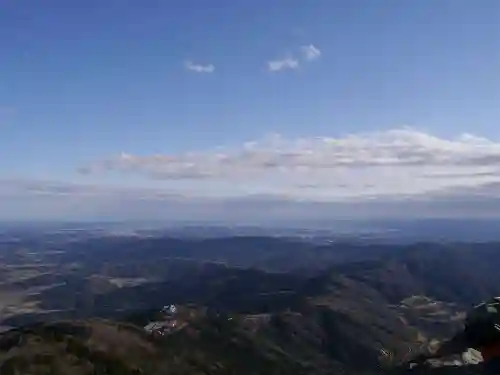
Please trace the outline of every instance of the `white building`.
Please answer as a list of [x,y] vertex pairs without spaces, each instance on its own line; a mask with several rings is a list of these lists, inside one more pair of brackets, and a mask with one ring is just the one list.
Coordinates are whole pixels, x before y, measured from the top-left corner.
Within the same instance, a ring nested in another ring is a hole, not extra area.
[[175,314],[177,310],[175,305],[168,305],[163,307],[162,312],[171,314]]

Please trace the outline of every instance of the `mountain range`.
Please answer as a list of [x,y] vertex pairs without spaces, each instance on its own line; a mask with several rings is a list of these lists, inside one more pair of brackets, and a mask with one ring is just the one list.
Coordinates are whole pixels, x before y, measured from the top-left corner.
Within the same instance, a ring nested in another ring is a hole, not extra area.
[[[499,294],[500,276],[497,271],[500,261],[496,255],[499,243],[415,243],[406,245],[345,243],[325,244],[297,240],[250,236],[208,239],[141,238],[121,236],[83,239],[36,250],[4,252],[3,291],[35,290],[25,296],[18,311],[4,314],[1,324],[16,327],[2,334],[0,341],[1,374],[31,373],[36,374],[160,374],[165,372],[183,374],[286,374],[366,374],[392,371],[416,354],[425,352],[461,328],[465,311],[481,300]],[[183,318],[182,328],[160,340],[147,335],[143,328],[165,304],[171,303],[190,313]],[[460,357],[445,360],[461,363]]]

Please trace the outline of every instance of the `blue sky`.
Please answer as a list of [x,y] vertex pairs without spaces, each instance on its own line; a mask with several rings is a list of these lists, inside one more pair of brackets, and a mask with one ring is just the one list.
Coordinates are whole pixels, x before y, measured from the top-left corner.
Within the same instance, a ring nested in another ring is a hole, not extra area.
[[[500,126],[500,3],[496,0],[345,1],[325,0],[272,0],[265,2],[219,0],[125,1],[5,0],[0,3],[0,131],[0,178],[4,185],[0,200],[8,209],[1,214],[8,217],[124,216],[117,208],[132,200],[138,207],[126,212],[130,216],[158,217],[158,213],[142,201],[146,195],[154,207],[170,207],[205,203],[208,217],[216,205],[222,217],[226,211],[220,200],[235,199],[254,204],[257,197],[294,203],[325,201],[345,204],[363,198],[385,202],[395,200],[449,199],[445,193],[462,191],[468,197],[496,195],[495,185],[500,179]],[[111,205],[103,212],[103,200]]]

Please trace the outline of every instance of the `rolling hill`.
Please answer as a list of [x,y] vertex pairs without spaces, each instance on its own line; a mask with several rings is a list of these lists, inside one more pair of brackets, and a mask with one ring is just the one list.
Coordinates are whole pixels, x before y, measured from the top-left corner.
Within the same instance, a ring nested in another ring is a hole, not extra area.
[[[194,241],[181,246],[194,246],[183,259],[173,255],[181,249],[162,248],[161,241],[138,247],[136,240],[121,249],[122,239],[109,248],[105,242],[90,248],[88,255],[78,250],[65,260],[54,256],[54,263],[63,271],[28,277],[16,282],[16,289],[37,288],[26,300],[45,313],[19,313],[3,319],[2,324],[19,327],[0,336],[0,373],[93,374],[162,374],[166,372],[182,374],[329,374],[334,373],[357,374],[384,372],[449,336],[461,326],[465,311],[480,300],[500,293],[499,261],[496,256],[497,244],[427,244],[370,246],[358,245],[312,246],[273,239],[266,256],[266,241],[260,237],[253,245],[249,237],[241,241],[233,239],[216,251],[209,247],[203,252]],[[182,329],[160,342],[149,338],[141,327],[148,322],[148,311],[156,311],[169,302],[198,311]],[[286,247],[291,245],[287,266],[281,270],[275,262],[287,255]],[[32,267],[15,265],[8,272],[34,272]],[[209,243],[225,244],[222,238]],[[243,248],[230,248],[244,242]],[[173,245],[169,239],[164,245]],[[362,251],[371,253],[358,256]]]

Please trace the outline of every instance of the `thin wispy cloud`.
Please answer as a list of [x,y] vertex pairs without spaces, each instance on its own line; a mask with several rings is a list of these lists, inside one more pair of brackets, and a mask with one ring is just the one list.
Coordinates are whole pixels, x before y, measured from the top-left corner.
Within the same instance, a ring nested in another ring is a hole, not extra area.
[[[227,149],[210,151],[194,151],[186,153],[144,156],[122,154],[86,167],[89,173],[104,173],[117,172],[141,175],[148,179],[173,183],[180,181],[189,183],[201,193],[209,186],[223,194],[267,194],[285,196],[292,199],[350,201],[365,197],[375,198],[408,197],[466,189],[479,189],[487,184],[500,183],[500,143],[466,134],[450,139],[441,138],[412,129],[396,129],[391,131],[348,135],[340,137],[317,137],[294,139],[275,136]],[[303,188],[306,180],[308,188]]]
[[[268,70],[272,72],[276,72],[288,69],[296,69],[299,67],[300,63],[298,58],[292,55],[282,59],[278,59],[267,61]],[[299,50],[302,58],[308,62],[316,60],[320,58],[321,52],[318,48],[311,44],[307,45],[301,46]]]
[[0,179],[0,197],[30,194],[34,196],[50,196],[59,198],[68,197],[75,197],[79,199],[86,197],[122,197],[120,198],[132,197],[138,199],[154,199],[173,198],[181,200],[186,197],[182,194],[169,191],[165,189],[153,188],[136,188],[121,186],[103,186],[96,184],[80,184],[65,182],[44,180],[24,179],[5,179]]
[[196,64],[189,60],[187,61],[186,61],[184,65],[187,70],[193,71],[197,73],[213,73],[215,70],[215,66],[212,64],[203,65],[201,64]]
[[318,48],[311,44],[300,47],[300,50],[305,60],[310,61],[317,60],[321,56],[321,52]]
[[299,64],[298,60],[292,57],[286,57],[286,58],[268,61],[268,70],[272,72],[276,72],[288,69],[294,69],[298,68]]

